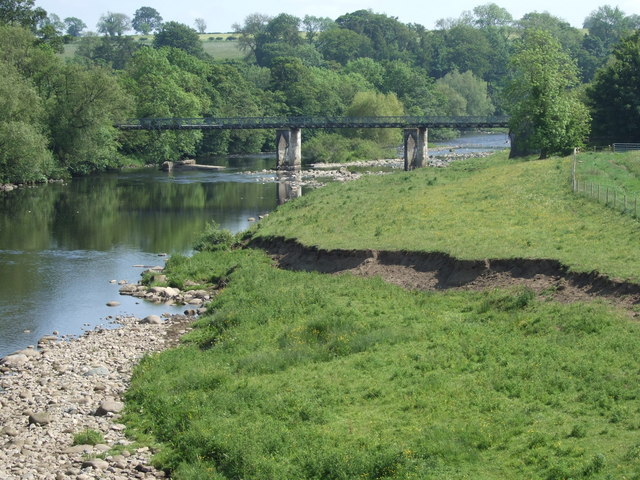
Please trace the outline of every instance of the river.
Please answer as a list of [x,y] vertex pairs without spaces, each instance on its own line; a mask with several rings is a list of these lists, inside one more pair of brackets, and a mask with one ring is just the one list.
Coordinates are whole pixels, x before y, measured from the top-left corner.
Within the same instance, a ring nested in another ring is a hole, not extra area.
[[[278,205],[278,185],[272,182],[273,175],[247,174],[242,172],[274,168],[275,160],[270,156],[252,156],[224,159],[215,163],[227,167],[220,171],[175,171],[168,173],[149,168],[75,179],[63,185],[58,183],[0,193],[0,357],[29,345],[35,345],[38,339],[55,331],[65,335],[78,335],[101,324],[106,324],[116,315],[134,315],[138,317],[154,314],[182,312],[184,308],[153,304],[118,294],[119,285],[111,280],[137,282],[143,269],[137,265],[153,266],[162,265],[169,255],[177,253],[188,254],[195,240],[208,222],[213,220],[233,232],[245,230],[252,223],[248,220],[270,212]],[[447,142],[441,149],[457,148],[486,150],[500,148],[506,136],[502,135],[475,135]],[[121,303],[118,307],[107,307],[107,302],[115,300]]]

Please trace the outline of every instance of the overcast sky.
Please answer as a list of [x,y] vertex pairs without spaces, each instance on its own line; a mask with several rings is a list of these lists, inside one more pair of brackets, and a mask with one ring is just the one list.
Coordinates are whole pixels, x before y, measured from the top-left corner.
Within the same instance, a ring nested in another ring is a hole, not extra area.
[[487,3],[494,3],[508,10],[515,19],[519,19],[526,13],[534,11],[541,12],[546,11],[567,21],[575,27],[581,27],[585,17],[602,5],[617,6],[627,14],[640,14],[640,0],[620,0],[614,3],[595,0],[504,0],[495,2],[479,0],[407,0],[400,2],[377,0],[283,0],[267,2],[258,0],[246,0],[237,2],[226,0],[141,0],[137,3],[130,0],[110,0],[106,2],[98,2],[91,0],[36,0],[36,6],[44,8],[47,12],[56,14],[62,19],[73,16],[82,19],[90,30],[96,31],[96,25],[101,15],[108,11],[126,14],[131,17],[140,6],[154,7],[166,21],[177,21],[193,27],[195,18],[204,18],[209,32],[231,32],[233,22],[242,24],[245,17],[252,13],[262,13],[274,16],[280,13],[288,13],[302,18],[306,15],[335,18],[341,15],[362,9],[370,9],[374,12],[396,17],[403,23],[417,23],[431,29],[439,18],[458,18],[462,12]]

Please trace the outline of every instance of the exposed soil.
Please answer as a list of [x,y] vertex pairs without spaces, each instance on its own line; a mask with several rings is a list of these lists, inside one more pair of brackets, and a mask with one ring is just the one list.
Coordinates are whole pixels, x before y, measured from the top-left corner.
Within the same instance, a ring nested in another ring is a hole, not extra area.
[[588,273],[574,273],[556,260],[540,259],[486,259],[482,261],[458,260],[444,253],[429,253],[394,251],[356,250],[324,250],[313,247],[305,247],[296,242],[279,238],[267,239],[253,239],[249,246],[263,249],[275,260],[280,268],[296,271],[313,271],[332,274],[349,273],[360,276],[379,276],[386,281],[412,290],[468,290],[479,291],[518,286],[524,286],[547,298],[562,302],[574,302],[602,298],[629,309],[640,302],[640,285],[611,279],[596,272]]

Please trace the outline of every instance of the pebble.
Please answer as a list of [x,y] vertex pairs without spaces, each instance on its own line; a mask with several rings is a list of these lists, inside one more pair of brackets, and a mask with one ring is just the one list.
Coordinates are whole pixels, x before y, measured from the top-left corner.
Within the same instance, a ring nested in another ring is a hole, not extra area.
[[[52,341],[47,343],[45,354],[34,349],[30,352],[12,354],[0,360],[5,373],[0,375],[0,480],[45,479],[100,479],[111,480],[164,478],[165,474],[151,466],[151,452],[147,447],[131,451],[124,449],[118,456],[110,457],[108,451],[115,447],[125,448],[132,442],[124,436],[125,428],[119,417],[123,407],[122,397],[129,383],[133,366],[146,354],[166,348],[175,338],[166,336],[169,332],[186,329],[186,324],[194,318],[177,315],[163,319],[159,325],[145,324],[135,317],[118,318],[113,321],[121,326],[116,329],[96,329],[64,342]],[[102,434],[105,443],[97,445],[73,445],[75,435],[86,430],[95,430]],[[86,457],[99,455],[106,454],[105,459]]]

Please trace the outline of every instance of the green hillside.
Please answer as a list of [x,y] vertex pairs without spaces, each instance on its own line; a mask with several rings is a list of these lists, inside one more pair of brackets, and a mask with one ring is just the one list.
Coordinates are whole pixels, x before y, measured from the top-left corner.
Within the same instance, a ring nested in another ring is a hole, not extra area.
[[[635,377],[640,368],[639,327],[626,310],[599,301],[562,304],[523,288],[477,292],[414,292],[390,285],[380,279],[279,270],[263,252],[249,249],[223,250],[173,258],[167,264],[170,285],[184,287],[186,281],[224,287],[180,347],[146,359],[138,367],[127,397],[127,422],[139,440],[157,448],[156,463],[179,479],[373,479],[636,478],[640,472],[640,386]],[[446,251],[461,258],[554,257],[587,271],[600,267],[613,274],[635,279],[637,221],[575,196],[569,190],[567,159],[513,163],[501,156],[461,163],[444,170],[431,169],[372,178],[320,189],[279,209],[253,233],[264,238],[279,234],[325,248],[385,248]]]
[[555,259],[580,272],[598,271],[609,276],[636,281],[640,280],[640,224],[634,219],[573,194],[570,187],[571,159],[556,158],[540,161],[509,161],[506,152],[487,158],[455,163],[445,169],[429,168],[386,176],[373,176],[345,185],[331,185],[286,205],[259,225],[255,235],[260,238],[277,237],[294,238],[302,244],[327,249],[368,249],[443,252],[459,259],[507,259],[512,258]]

